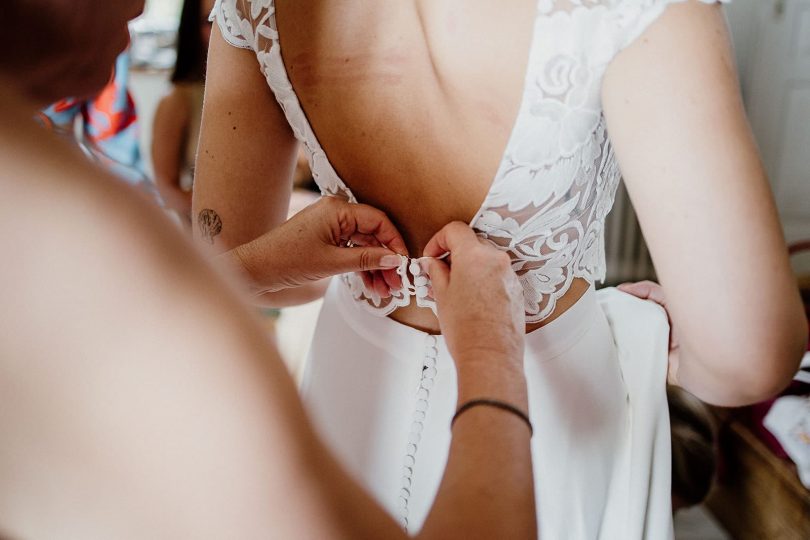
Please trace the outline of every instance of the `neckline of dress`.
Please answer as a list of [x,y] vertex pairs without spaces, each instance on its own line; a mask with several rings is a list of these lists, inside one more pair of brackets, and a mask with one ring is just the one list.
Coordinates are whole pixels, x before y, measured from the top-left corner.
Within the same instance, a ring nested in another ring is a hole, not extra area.
[[[496,172],[484,197],[476,212],[466,225],[475,230],[475,224],[483,213],[487,210],[489,201],[493,192],[503,178],[504,164],[514,140],[520,120],[523,115],[527,92],[530,84],[529,75],[538,32],[538,21],[541,15],[541,3],[546,0],[535,0],[535,15],[532,22],[531,36],[518,107],[507,141],[500,158]],[[300,110],[302,121],[307,129],[303,134],[305,138],[308,131],[314,140],[308,142],[316,147],[323,156],[340,188],[353,201],[360,202],[334,167],[328,155],[322,146],[292,83],[286,65],[281,44],[281,33],[277,17],[276,0],[269,0],[270,16],[276,31],[275,45],[278,49],[278,56],[284,81],[293,94]],[[318,178],[313,178],[319,188],[324,191]]]

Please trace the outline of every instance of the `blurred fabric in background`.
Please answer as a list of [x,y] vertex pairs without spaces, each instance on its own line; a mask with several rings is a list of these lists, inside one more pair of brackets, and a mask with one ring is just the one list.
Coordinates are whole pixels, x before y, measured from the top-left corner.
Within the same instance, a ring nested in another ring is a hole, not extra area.
[[97,96],[88,99],[66,98],[40,112],[40,120],[46,126],[65,137],[72,138],[89,157],[122,179],[136,186],[151,197],[156,203],[160,204],[160,198],[154,185],[146,174],[140,148],[140,133],[136,105],[129,91],[130,56],[128,50],[120,55],[116,63],[111,81]]

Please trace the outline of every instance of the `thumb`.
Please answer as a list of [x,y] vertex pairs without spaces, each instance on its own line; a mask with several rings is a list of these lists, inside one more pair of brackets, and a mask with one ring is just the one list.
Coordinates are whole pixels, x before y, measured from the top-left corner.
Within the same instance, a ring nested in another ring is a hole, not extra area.
[[388,249],[381,247],[370,247],[335,247],[331,257],[331,263],[333,264],[335,273],[343,273],[376,270],[383,270],[396,268],[404,261],[403,257]]
[[428,260],[428,274],[429,274],[433,291],[433,297],[438,301],[444,294],[449,285],[450,275],[450,268],[444,261],[432,258]]

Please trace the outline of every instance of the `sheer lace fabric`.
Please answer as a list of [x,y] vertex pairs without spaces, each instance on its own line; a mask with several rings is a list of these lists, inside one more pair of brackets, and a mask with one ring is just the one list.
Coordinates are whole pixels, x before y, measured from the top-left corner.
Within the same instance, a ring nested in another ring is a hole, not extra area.
[[[687,0],[538,0],[530,53],[519,112],[491,189],[470,225],[481,236],[509,254],[524,289],[526,319],[529,324],[542,321],[553,313],[558,299],[566,293],[575,277],[594,283],[605,278],[604,223],[612,205],[621,175],[608,135],[600,97],[602,79],[611,60],[662,14],[668,5]],[[304,144],[313,175],[323,194],[358,202],[348,187],[335,172],[308,121],[286,73],[281,54],[273,0],[218,0],[213,13],[226,40],[233,45],[253,50],[270,88],[274,93],[297,139]],[[430,300],[416,293],[428,277],[411,273],[412,264],[405,258],[399,270],[405,286],[387,299],[366,288],[359,276],[352,274],[341,276],[356,300],[374,313],[385,315],[415,299],[418,305],[436,308]],[[699,0],[708,4],[728,0]]]

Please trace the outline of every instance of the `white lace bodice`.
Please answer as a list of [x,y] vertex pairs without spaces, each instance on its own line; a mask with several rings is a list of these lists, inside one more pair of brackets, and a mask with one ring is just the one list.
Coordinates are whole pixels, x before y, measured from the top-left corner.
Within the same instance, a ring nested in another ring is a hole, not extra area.
[[[605,277],[604,227],[620,178],[620,170],[610,143],[601,104],[601,81],[611,60],[635,39],[672,4],[686,0],[539,0],[520,110],[492,186],[470,225],[478,233],[509,254],[524,289],[526,318],[528,323],[540,322],[553,312],[558,299],[566,293],[575,277],[592,283]],[[226,40],[233,45],[254,50],[266,80],[279,102],[297,139],[304,143],[313,175],[323,194],[342,197],[357,203],[351,191],[335,172],[308,121],[289,80],[281,54],[273,0],[218,0],[213,13]],[[415,298],[420,306],[436,307],[425,297],[429,281],[415,261],[404,260],[398,272],[403,278],[404,288],[385,300],[367,288],[355,273],[342,276],[356,299],[369,309],[384,316]],[[699,0],[704,3],[727,2],[731,0]]]

